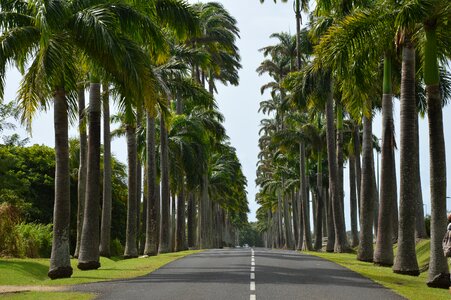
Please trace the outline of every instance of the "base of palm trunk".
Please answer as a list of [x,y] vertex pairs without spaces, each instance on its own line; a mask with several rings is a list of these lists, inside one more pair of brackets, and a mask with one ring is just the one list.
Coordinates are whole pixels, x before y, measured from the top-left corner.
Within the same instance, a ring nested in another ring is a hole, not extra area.
[[55,279],[66,278],[70,278],[73,273],[73,271],[72,267],[68,266],[64,267],[59,267],[48,271],[48,277],[53,280]]
[[393,272],[397,274],[407,275],[412,276],[419,276],[420,274],[419,270],[399,270],[393,269]]
[[393,263],[380,262],[374,261],[374,265],[384,267],[392,267],[393,265]]
[[126,254],[128,255],[123,255],[124,260],[125,259],[129,259],[136,258],[139,256],[137,255],[130,255]]
[[79,262],[77,266],[79,270],[94,270],[100,268],[100,266],[101,266],[99,261],[90,261],[88,262]]

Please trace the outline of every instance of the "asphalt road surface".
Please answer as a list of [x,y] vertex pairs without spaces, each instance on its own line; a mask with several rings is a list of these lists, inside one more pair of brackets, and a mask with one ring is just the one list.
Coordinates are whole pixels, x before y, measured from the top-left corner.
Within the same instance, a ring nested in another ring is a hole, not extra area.
[[104,299],[201,300],[226,300],[301,299],[360,299],[375,299],[379,300],[392,299],[405,299],[400,296],[365,278],[345,268],[320,258],[297,253],[293,251],[242,248],[240,249],[220,249],[210,250],[177,260],[146,276],[126,280],[78,285],[73,289],[84,292],[93,292],[99,295],[97,299]]

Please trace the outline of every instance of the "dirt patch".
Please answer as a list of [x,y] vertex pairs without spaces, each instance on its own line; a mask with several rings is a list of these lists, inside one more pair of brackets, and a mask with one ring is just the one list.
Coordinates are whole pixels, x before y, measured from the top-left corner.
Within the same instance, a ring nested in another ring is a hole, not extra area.
[[66,291],[70,288],[63,286],[24,286],[4,285],[0,285],[0,294],[3,293],[10,293],[23,292],[34,291],[49,292]]

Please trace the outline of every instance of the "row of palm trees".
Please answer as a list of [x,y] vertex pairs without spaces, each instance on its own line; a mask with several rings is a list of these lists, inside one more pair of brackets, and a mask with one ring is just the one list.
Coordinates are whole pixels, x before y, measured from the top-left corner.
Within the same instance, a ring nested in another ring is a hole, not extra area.
[[[357,259],[385,266],[393,266],[393,272],[411,275],[420,275],[415,252],[415,239],[426,237],[424,222],[419,160],[418,114],[427,114],[429,123],[431,191],[431,256],[429,266],[429,280],[449,270],[440,243],[446,230],[446,167],[442,107],[449,96],[449,74],[445,68],[451,56],[449,49],[451,28],[447,19],[451,10],[450,4],[435,0],[417,1],[404,0],[395,2],[371,0],[367,1],[318,1],[310,14],[308,26],[293,36],[284,33],[271,35],[279,41],[276,45],[262,49],[265,59],[257,70],[259,74],[268,73],[274,80],[262,87],[262,92],[269,88],[272,99],[260,102],[260,110],[269,117],[262,120],[257,182],[260,187],[257,199],[261,206],[258,212],[259,225],[266,238],[268,246],[318,250],[322,248],[322,238],[327,237],[326,251],[346,252],[358,245]],[[394,151],[397,147],[394,134],[393,97],[400,99],[400,173],[399,204]],[[350,197],[351,245],[346,234],[344,212],[343,170],[346,160],[349,167]],[[382,145],[372,133],[373,114],[382,110]],[[381,153],[381,178],[379,188],[376,183],[374,163],[374,148]],[[313,210],[313,245],[310,227],[310,210]],[[398,250],[395,258],[393,252],[393,242],[398,242]],[[295,7],[307,8],[296,0]],[[310,196],[313,204],[310,208]]]
[[[30,130],[32,118],[38,109],[53,106],[56,156],[53,240],[49,274],[51,279],[71,277],[69,234],[70,201],[69,196],[69,158],[68,137],[69,121],[75,119],[78,111],[80,139],[80,160],[78,186],[77,236],[74,256],[78,258],[78,267],[81,271],[100,268],[100,256],[110,256],[112,194],[111,137],[125,135],[127,142],[128,170],[128,189],[126,239],[124,254],[126,258],[197,248],[221,247],[234,241],[235,229],[245,222],[248,209],[245,188],[247,184],[234,148],[230,144],[213,96],[217,81],[237,85],[240,56],[234,42],[239,35],[235,20],[218,2],[190,5],[181,0],[89,1],[14,1],[0,0],[0,77],[3,84],[7,65],[14,64],[24,74],[17,97],[24,121]],[[103,114],[103,175],[100,166],[102,110]],[[110,99],[116,100],[119,113],[110,118]],[[110,133],[110,119],[120,122],[119,129]],[[89,89],[89,104],[85,103],[85,89]],[[4,87],[0,84],[0,97]]]

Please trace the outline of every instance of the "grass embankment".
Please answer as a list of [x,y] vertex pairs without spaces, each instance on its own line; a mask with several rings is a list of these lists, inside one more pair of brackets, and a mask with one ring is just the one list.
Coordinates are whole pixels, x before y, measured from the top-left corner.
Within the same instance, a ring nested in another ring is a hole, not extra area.
[[[50,280],[47,275],[49,264],[49,259],[0,259],[0,285],[27,286],[60,286],[111,280],[138,277],[149,273],[175,260],[194,253],[201,252],[197,250],[163,254],[156,256],[145,258],[138,258],[125,260],[120,258],[101,258],[101,269],[86,271],[81,271],[76,268],[77,260],[72,258],[71,262],[74,272],[71,278],[54,280]],[[15,299],[14,297],[28,297],[35,300],[37,296],[43,299],[53,299],[46,296],[50,295],[56,299],[79,299],[78,297],[74,298],[75,293],[61,293],[58,297],[58,293],[46,292],[25,292],[27,293],[7,294],[8,298]],[[85,299],[89,299],[94,296],[89,294],[84,294]]]
[[372,263],[357,261],[355,253],[346,253],[342,254],[319,252],[307,252],[309,254],[329,260],[358,273],[378,283],[411,300],[435,300],[450,299],[451,297],[448,290],[432,288],[427,287],[426,283],[428,279],[427,268],[429,258],[430,240],[421,240],[416,247],[417,259],[422,273],[417,277],[395,274],[390,267],[382,267],[376,266]]
[[16,300],[74,300],[88,300],[92,299],[97,295],[86,293],[79,293],[49,292],[19,292],[21,293],[16,293],[0,294],[0,299]]

